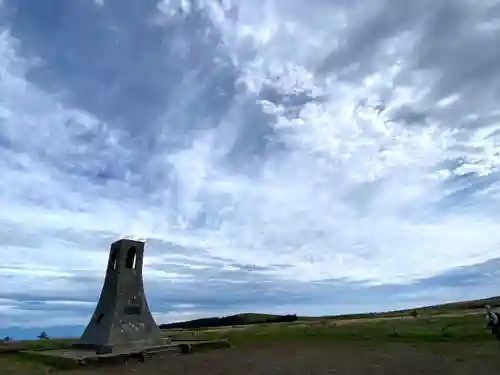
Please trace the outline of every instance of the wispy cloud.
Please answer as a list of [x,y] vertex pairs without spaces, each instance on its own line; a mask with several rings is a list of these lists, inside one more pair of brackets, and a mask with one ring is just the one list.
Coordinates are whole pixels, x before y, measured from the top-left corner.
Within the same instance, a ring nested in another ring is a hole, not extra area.
[[[162,1],[124,2],[119,0],[55,2],[49,8],[29,1],[3,1],[0,23],[0,235],[3,264],[0,268],[0,314],[3,326],[39,322],[41,317],[48,324],[84,324],[101,287],[110,242],[122,236],[139,236],[148,240],[145,278],[152,308],[162,321],[247,310],[301,311],[310,314],[383,309],[494,293],[495,272],[462,285],[460,281],[499,258],[498,189],[499,95],[500,73],[497,28],[500,2],[445,1],[404,4],[394,0],[377,0],[369,8],[343,1]],[[44,319],[57,310],[64,322]]]

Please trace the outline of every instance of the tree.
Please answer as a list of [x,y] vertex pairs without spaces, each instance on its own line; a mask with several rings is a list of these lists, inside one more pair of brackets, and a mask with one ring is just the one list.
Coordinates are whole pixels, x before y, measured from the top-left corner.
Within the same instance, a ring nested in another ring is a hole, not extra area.
[[10,336],[6,336],[1,340],[6,342],[7,341],[12,341],[12,337]]
[[44,331],[43,332],[42,331],[38,337],[38,339],[49,339],[49,338],[48,334]]
[[413,310],[410,314],[413,318],[417,318],[418,316],[418,314],[417,310]]

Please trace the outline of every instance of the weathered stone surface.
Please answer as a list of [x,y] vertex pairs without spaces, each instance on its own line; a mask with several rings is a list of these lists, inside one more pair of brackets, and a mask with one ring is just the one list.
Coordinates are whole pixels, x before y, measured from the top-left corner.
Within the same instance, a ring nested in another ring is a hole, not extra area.
[[80,339],[74,346],[93,350],[100,353],[109,352],[125,347],[129,348],[161,345],[166,343],[159,329],[152,316],[147,303],[143,285],[142,268],[143,268],[144,242],[122,239],[111,244],[109,259],[104,283],[97,306],[91,319]]

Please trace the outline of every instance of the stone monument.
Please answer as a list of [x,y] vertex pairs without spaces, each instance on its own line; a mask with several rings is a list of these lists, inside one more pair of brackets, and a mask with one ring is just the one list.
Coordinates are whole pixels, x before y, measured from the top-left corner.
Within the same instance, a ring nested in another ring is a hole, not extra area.
[[144,249],[144,242],[122,239],[114,242],[111,246],[105,279],[99,300],[93,315],[84,332],[74,347],[94,350],[99,354],[110,353],[121,349],[126,350],[133,348],[158,346],[168,344],[169,340],[161,337],[161,332],[154,320],[148,306],[145,295],[142,276]]

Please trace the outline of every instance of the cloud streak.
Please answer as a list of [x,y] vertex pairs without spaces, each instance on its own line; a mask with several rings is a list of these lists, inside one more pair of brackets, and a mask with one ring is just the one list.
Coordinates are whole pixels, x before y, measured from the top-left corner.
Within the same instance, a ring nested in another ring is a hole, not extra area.
[[[148,239],[145,277],[152,308],[166,319],[249,310],[289,309],[310,314],[395,308],[402,305],[481,296],[493,290],[495,274],[468,283],[464,291],[458,281],[499,257],[498,190],[499,94],[498,31],[499,2],[473,3],[469,1],[420,2],[410,6],[391,0],[377,0],[369,8],[340,1],[288,1],[286,7],[278,1],[145,1],[128,7],[114,0],[99,2],[76,1],[71,10],[61,1],[51,1],[50,11],[30,7],[27,1],[3,1],[0,43],[0,234],[4,264],[0,269],[0,315],[5,326],[24,325],[49,311],[66,311],[67,323],[86,322],[87,308],[98,296],[110,241],[129,234]],[[85,309],[63,302],[81,300]],[[41,302],[28,307],[26,300]],[[333,300],[350,307],[339,308]]]

